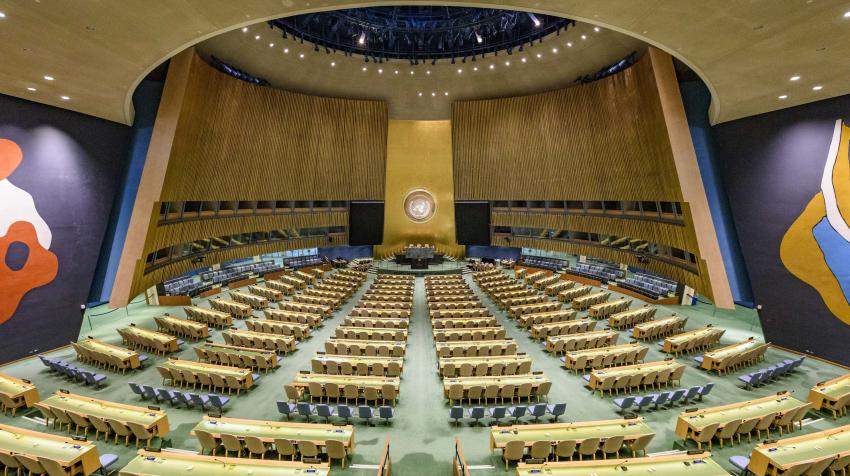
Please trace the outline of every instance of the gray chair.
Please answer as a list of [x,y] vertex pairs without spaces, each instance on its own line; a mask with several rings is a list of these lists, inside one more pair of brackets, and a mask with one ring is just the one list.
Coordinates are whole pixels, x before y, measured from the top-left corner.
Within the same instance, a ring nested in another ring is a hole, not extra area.
[[485,417],[485,411],[484,407],[480,407],[476,406],[469,409],[469,413],[468,414],[469,418],[474,420],[476,425],[478,425],[481,419]]
[[389,422],[394,416],[393,408],[389,406],[381,406],[378,410],[378,416],[385,421],[386,424],[389,424]]
[[460,419],[464,418],[464,411],[463,407],[457,406],[451,406],[449,414],[449,418],[454,421],[455,424],[458,424]]

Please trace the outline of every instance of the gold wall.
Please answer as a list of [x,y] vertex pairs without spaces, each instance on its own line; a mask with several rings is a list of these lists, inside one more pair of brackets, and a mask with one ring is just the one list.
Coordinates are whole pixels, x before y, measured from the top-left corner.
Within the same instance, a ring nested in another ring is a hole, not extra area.
[[[387,137],[387,151],[384,238],[383,245],[375,249],[376,256],[381,256],[410,243],[428,243],[436,245],[442,250],[459,256],[463,249],[455,244],[454,197],[452,166],[452,129],[450,121],[418,121],[390,120]],[[412,222],[405,214],[403,203],[409,191],[422,188],[431,192],[436,202],[435,215],[425,223]]]

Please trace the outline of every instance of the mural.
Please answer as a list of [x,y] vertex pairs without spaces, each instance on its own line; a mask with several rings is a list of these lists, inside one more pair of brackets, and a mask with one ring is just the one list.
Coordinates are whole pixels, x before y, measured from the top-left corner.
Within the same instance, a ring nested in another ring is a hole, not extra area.
[[58,260],[55,254],[49,251],[52,239],[52,232],[47,224],[37,211],[32,195],[11,183],[8,178],[22,162],[23,158],[22,150],[15,142],[0,138],[0,281],[3,285],[0,295],[0,324],[10,319],[14,314],[24,296],[33,289],[48,284],[54,280],[58,272]]
[[791,225],[783,237],[780,248],[780,257],[785,267],[798,278],[815,289],[831,312],[845,323],[850,324],[850,225],[850,146],[850,129],[839,119],[835,124],[832,140],[820,184],[820,191],[809,202],[801,214]]

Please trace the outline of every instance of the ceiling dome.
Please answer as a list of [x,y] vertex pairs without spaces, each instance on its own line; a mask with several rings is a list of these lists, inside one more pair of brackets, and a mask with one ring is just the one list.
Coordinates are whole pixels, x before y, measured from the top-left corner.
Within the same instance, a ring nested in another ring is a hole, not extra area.
[[435,62],[440,59],[474,59],[486,54],[504,51],[510,54],[516,49],[521,50],[553,32],[557,34],[574,24],[572,20],[535,13],[493,9],[435,6],[393,6],[326,11],[278,19],[268,22],[272,27],[280,30],[285,39],[289,34],[302,42],[312,43],[315,50],[338,51],[348,55],[362,55],[366,61],[382,62],[388,59],[403,59],[415,64],[427,61]]

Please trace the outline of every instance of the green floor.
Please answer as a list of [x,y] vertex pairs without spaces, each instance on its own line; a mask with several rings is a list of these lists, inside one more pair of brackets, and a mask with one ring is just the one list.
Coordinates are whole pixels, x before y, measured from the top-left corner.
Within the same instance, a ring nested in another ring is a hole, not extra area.
[[[373,474],[386,438],[390,438],[394,475],[427,475],[450,474],[454,437],[459,437],[473,474],[505,474],[499,454],[489,451],[489,429],[483,426],[455,425],[448,422],[448,407],[442,395],[442,386],[436,372],[436,358],[425,304],[423,278],[417,278],[413,317],[395,420],[388,426],[355,424],[356,449],[350,461],[354,467],[343,470],[336,464],[332,472],[345,475]],[[468,281],[517,343],[520,351],[529,354],[534,362],[534,370],[543,371],[553,382],[549,402],[568,402],[567,412],[562,421],[592,420],[618,418],[610,399],[591,394],[581,379],[559,366],[560,362],[546,353],[487,299],[468,276]],[[311,356],[323,349],[323,344],[367,287],[367,282],[350,301],[307,340],[299,345],[297,352],[284,358],[279,369],[262,378],[253,390],[231,400],[224,415],[242,418],[280,420],[274,401],[283,398],[282,386],[290,381],[296,372],[309,369]],[[716,389],[698,407],[714,406],[764,396],[786,389],[794,391],[796,397],[805,400],[809,388],[817,382],[846,373],[840,368],[810,359],[794,374],[756,390],[746,391],[739,386],[734,376],[718,377],[699,370],[688,356],[680,359],[689,366],[682,381],[683,387],[715,381]],[[35,357],[3,367],[0,371],[34,381],[43,397],[61,388],[111,401],[145,405],[127,387],[129,381],[160,386],[160,379],[153,366],[164,358],[157,357],[146,369],[122,375],[108,374],[108,385],[98,391],[50,374]],[[691,307],[670,306],[658,311],[657,318],[673,312],[690,317],[687,330],[708,323],[727,329],[723,342],[731,342],[751,336],[763,338],[756,316],[749,310],[722,311],[703,304]],[[90,323],[85,321],[80,335],[121,343],[115,328],[133,322],[140,326],[155,328],[152,317],[166,312],[183,316],[182,308],[151,307],[136,302],[124,309],[101,315],[106,309],[92,309]],[[671,451],[677,439],[674,433],[676,416],[686,407],[680,405],[671,409],[641,412],[656,433],[649,452]],[[173,447],[196,451],[198,443],[189,433],[201,416],[201,410],[166,407],[168,413]],[[810,432],[850,423],[850,417],[838,421],[810,412],[813,422],[806,424],[802,432]],[[99,452],[119,454],[118,468],[135,454],[135,448],[99,442]],[[729,470],[728,456],[749,453],[749,447],[745,444],[715,452],[715,459]],[[0,416],[0,422],[45,431],[35,420]],[[787,352],[771,349],[767,354],[765,366],[793,356]],[[68,348],[49,353],[50,357],[74,361],[73,351]],[[651,345],[647,360],[658,360],[667,357]],[[188,343],[177,357],[195,360],[195,355]],[[623,332],[619,342],[628,342],[627,332]],[[222,342],[219,331],[211,339]]]

